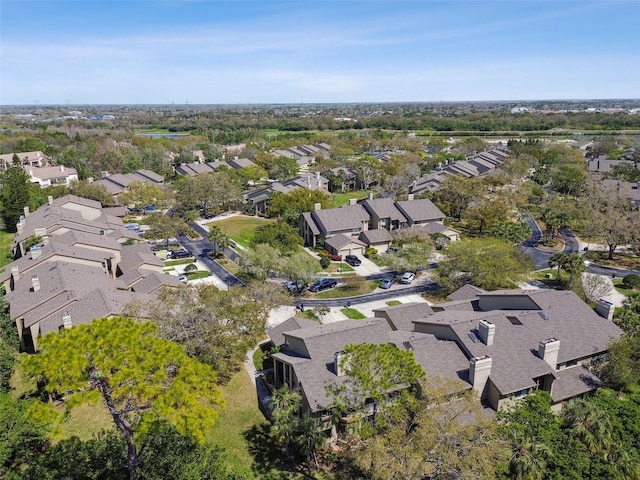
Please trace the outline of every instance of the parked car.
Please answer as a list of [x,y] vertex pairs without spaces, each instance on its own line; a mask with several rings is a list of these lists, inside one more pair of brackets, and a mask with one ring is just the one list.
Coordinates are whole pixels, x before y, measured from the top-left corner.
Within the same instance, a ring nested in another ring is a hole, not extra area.
[[193,256],[193,255],[190,251],[182,249],[183,250],[174,250],[170,252],[167,256],[167,258],[174,259],[180,259],[189,258]]
[[188,281],[187,276],[185,275],[179,275],[178,278],[178,280],[182,283],[186,284]]
[[304,290],[305,286],[303,283],[299,282],[288,282],[285,286],[290,293],[295,294],[301,293]]
[[337,281],[333,279],[325,278],[324,279],[320,279],[316,281],[309,287],[309,291],[314,292],[318,292],[335,287],[337,285]]
[[324,253],[330,260],[335,261],[342,261],[342,257],[341,255],[333,254],[325,250]]
[[387,277],[383,279],[379,286],[380,288],[384,289],[388,289],[395,283],[395,279],[392,277]]
[[400,280],[400,283],[403,284],[411,284],[415,277],[415,274],[412,272],[405,272],[402,276]]
[[140,227],[141,226],[137,223],[132,222],[130,223],[125,223],[124,226],[125,229],[131,231],[135,231],[139,229]]
[[149,212],[153,212],[157,210],[157,207],[154,205],[148,205],[142,208],[142,210],[143,213]]
[[361,265],[362,262],[361,261],[357,256],[353,255],[347,255],[345,258],[346,263],[352,266],[357,266]]

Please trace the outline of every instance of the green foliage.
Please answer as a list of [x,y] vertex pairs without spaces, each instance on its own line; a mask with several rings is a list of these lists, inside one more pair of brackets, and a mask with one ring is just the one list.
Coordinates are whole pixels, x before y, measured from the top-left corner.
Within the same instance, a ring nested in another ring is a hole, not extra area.
[[318,189],[297,188],[289,193],[277,193],[273,194],[269,201],[269,206],[268,213],[270,217],[282,217],[287,219],[287,223],[297,229],[300,216],[303,212],[308,212],[313,211],[316,203],[319,203],[323,209],[331,207],[331,199],[330,195]]
[[0,217],[4,225],[4,229],[10,232],[15,232],[20,216],[24,214],[24,206],[31,206],[31,190],[30,177],[20,165],[10,165],[4,172],[0,173]]
[[328,268],[331,263],[331,260],[326,256],[321,256],[319,263],[322,269],[324,269]]
[[113,319],[98,319],[87,325],[81,325],[68,330],[43,336],[40,341],[40,353],[26,358],[24,362],[25,370],[32,376],[42,380],[45,392],[64,397],[68,408],[86,401],[103,400],[128,446],[127,462],[130,475],[134,477],[139,461],[136,449],[135,434],[147,431],[156,419],[165,419],[174,424],[180,433],[188,432],[200,439],[217,418],[217,410],[224,405],[216,385],[216,374],[210,367],[187,356],[182,346],[156,337],[157,327],[151,323],[138,323],[129,319],[118,317]]
[[520,281],[524,281],[527,275],[533,268],[530,258],[524,255],[521,250],[512,244],[501,240],[490,238],[477,238],[451,242],[443,251],[447,257],[439,263],[437,268],[438,282],[445,290],[452,291],[466,284],[471,284],[489,290],[504,288],[514,288]]
[[254,237],[251,241],[251,246],[253,247],[258,244],[265,243],[277,249],[286,255],[295,252],[300,244],[301,246],[304,240],[298,235],[298,230],[283,222],[279,221],[274,223],[267,223],[256,228]]
[[20,466],[30,463],[37,454],[47,447],[46,430],[42,424],[31,419],[28,413],[34,402],[26,400],[16,400],[7,394],[0,392],[0,478],[18,479],[22,477],[18,474]]
[[256,281],[245,288],[235,287],[227,291],[221,291],[210,285],[204,285],[189,289],[167,289],[162,292],[156,302],[146,306],[149,318],[158,324],[160,336],[183,345],[187,353],[212,366],[216,370],[221,381],[227,381],[241,366],[247,351],[262,339],[269,312],[274,306],[287,303],[287,293],[281,286]]
[[507,241],[514,244],[520,243],[529,238],[531,234],[531,229],[527,223],[523,222],[502,222],[494,224],[490,229],[489,235],[495,238]]
[[627,274],[623,279],[623,283],[625,287],[626,288],[630,289],[639,288],[640,286],[640,275],[634,274]]
[[332,407],[338,412],[344,413],[351,412],[361,409],[367,401],[381,403],[386,400],[391,392],[406,391],[417,384],[425,378],[424,372],[420,366],[416,363],[413,352],[409,350],[402,350],[391,344],[368,344],[350,344],[345,347],[338,368],[345,369],[345,381],[336,386],[327,387],[327,394],[333,401]]

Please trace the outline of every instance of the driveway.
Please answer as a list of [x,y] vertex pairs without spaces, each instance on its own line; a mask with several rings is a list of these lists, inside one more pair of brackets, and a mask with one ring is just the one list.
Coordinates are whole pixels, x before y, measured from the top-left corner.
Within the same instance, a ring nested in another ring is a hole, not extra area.
[[384,273],[384,269],[375,264],[374,262],[368,259],[363,256],[358,256],[362,263],[358,266],[351,266],[357,275],[364,277],[376,276]]

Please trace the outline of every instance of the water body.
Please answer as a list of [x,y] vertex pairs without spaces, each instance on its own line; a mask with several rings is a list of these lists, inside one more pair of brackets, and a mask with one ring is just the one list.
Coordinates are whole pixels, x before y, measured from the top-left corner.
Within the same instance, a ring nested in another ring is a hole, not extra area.
[[154,139],[159,138],[178,139],[191,135],[187,133],[139,133],[135,136],[150,138]]

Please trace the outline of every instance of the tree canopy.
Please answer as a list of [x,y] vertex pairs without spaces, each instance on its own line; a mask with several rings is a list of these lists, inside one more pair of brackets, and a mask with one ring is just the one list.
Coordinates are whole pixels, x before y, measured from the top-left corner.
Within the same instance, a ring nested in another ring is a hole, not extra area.
[[147,430],[152,422],[163,418],[174,424],[180,433],[188,432],[202,440],[206,431],[215,421],[224,403],[216,386],[216,375],[211,367],[187,356],[183,347],[157,337],[157,326],[151,323],[142,323],[122,317],[112,319],[98,319],[87,325],[80,325],[68,330],[43,336],[40,342],[41,353],[27,357],[24,362],[26,371],[32,376],[42,380],[45,392],[64,398],[69,409],[83,401],[103,401],[113,419],[115,425],[127,444],[127,462],[130,478],[137,478],[136,470],[139,462],[135,433]]
[[518,248],[511,243],[492,238],[471,238],[455,242],[451,242],[442,250],[446,258],[439,263],[437,269],[438,283],[447,290],[452,291],[466,284],[471,284],[489,290],[504,288],[513,288],[517,286],[518,282],[526,280],[526,276],[533,268],[531,260]]

